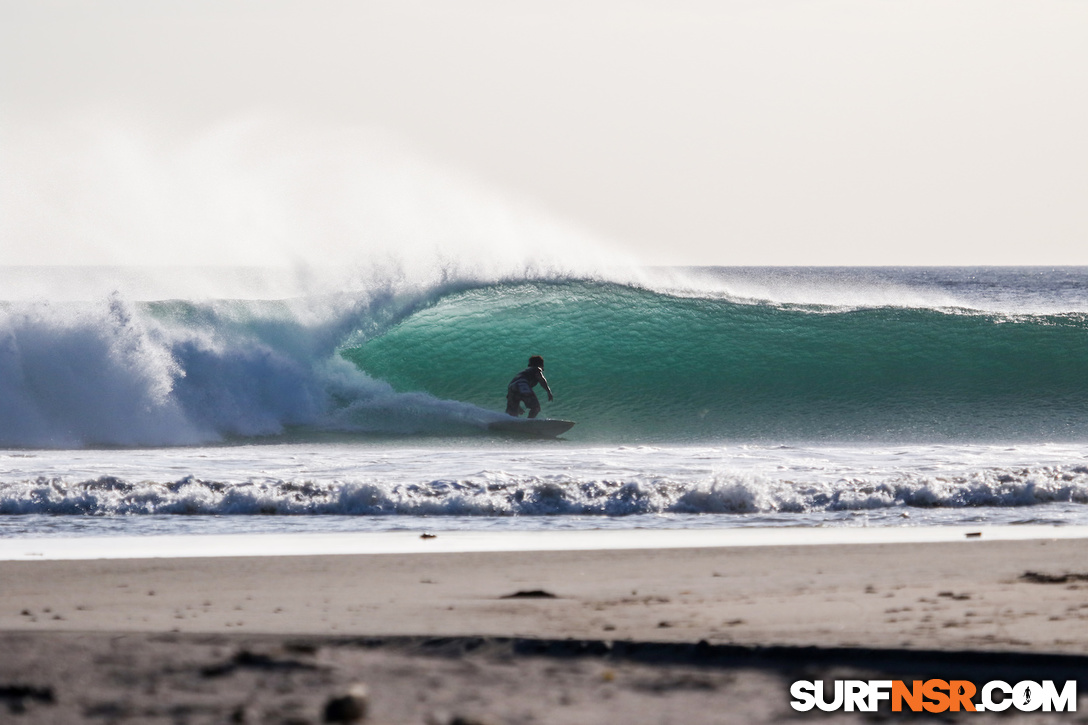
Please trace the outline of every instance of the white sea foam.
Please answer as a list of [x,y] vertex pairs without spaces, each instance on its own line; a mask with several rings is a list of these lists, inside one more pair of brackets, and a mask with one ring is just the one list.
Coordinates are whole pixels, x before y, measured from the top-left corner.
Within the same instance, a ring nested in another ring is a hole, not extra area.
[[[817,512],[925,511],[934,509],[1025,508],[1058,503],[1088,509],[1088,467],[1082,463],[978,466],[971,461],[979,449],[923,450],[908,465],[901,458],[889,467],[886,453],[869,449],[792,449],[784,451],[741,449],[514,449],[492,448],[387,451],[318,445],[299,461],[300,446],[268,446],[203,450],[200,456],[146,452],[142,455],[108,452],[112,458],[128,459],[123,466],[87,452],[68,463],[74,474],[53,470],[40,459],[10,458],[0,480],[0,514],[111,515],[276,515],[480,517],[619,517],[652,514],[811,514]],[[1047,454],[1067,460],[1084,458],[1084,451],[1076,448]],[[942,458],[935,472],[925,458]]]
[[295,425],[321,430],[415,433],[440,430],[467,432],[480,429],[497,415],[468,404],[440,400],[422,393],[397,394],[387,383],[369,377],[335,354],[337,347],[351,331],[374,326],[417,302],[386,295],[317,305],[313,300],[263,307],[239,303],[180,305],[156,313],[114,295],[97,303],[17,303],[0,310],[0,445],[59,448],[92,445],[188,445],[220,441],[226,437],[276,435]]

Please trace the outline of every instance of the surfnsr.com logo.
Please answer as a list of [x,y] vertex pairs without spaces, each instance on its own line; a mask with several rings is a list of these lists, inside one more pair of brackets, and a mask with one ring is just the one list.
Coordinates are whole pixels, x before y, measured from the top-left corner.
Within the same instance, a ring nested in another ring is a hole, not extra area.
[[987,682],[979,688],[969,680],[913,680],[910,685],[901,680],[834,680],[831,688],[826,688],[823,680],[793,682],[790,691],[792,708],[803,713],[816,708],[823,711],[874,712],[887,700],[893,712],[909,711],[937,713],[966,711],[970,712],[1005,711],[1011,707],[1020,711],[1075,712],[1077,703],[1077,685],[1075,680],[1066,681],[1060,691],[1054,681],[1046,680],[1039,682],[1025,680],[1012,684],[999,680]]

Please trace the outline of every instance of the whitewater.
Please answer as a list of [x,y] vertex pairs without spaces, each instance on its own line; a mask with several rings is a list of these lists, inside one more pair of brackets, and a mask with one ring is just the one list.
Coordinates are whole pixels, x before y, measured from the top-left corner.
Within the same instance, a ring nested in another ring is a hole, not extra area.
[[[395,276],[341,290],[277,298],[135,299],[120,292],[68,300],[12,299],[0,309],[0,536],[157,535],[412,530],[543,530],[780,526],[1088,525],[1088,270],[1080,268],[796,268],[700,268],[589,276],[525,271],[497,279],[464,276],[408,285]],[[556,399],[543,414],[579,421],[575,429],[556,442],[494,437],[486,423],[500,419],[506,380],[534,353],[543,354]],[[69,268],[53,274],[88,278]]]

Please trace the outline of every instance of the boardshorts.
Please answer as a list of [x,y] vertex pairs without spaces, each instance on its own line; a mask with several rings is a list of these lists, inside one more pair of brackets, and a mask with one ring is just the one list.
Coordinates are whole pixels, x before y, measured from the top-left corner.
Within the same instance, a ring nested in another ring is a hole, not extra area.
[[528,418],[535,418],[541,409],[541,405],[529,382],[523,379],[515,379],[508,385],[506,414],[516,417],[521,415],[520,406],[523,402],[528,410]]

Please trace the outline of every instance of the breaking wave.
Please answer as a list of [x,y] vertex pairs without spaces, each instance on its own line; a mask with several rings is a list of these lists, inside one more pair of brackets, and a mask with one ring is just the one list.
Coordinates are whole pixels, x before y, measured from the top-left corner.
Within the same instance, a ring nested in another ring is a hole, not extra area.
[[243,300],[132,302],[117,294],[93,303],[8,303],[0,308],[0,446],[49,447],[195,445],[216,442],[324,434],[465,436],[482,434],[503,408],[506,382],[533,352],[544,355],[556,398],[544,415],[578,421],[569,439],[614,442],[763,441],[893,441],[1082,440],[1088,430],[1088,315],[1082,312],[1019,314],[941,307],[888,305],[839,307],[737,298],[724,290],[686,290],[570,278],[534,278],[528,269],[521,280],[444,282],[407,291],[391,283],[360,291],[276,301]]

